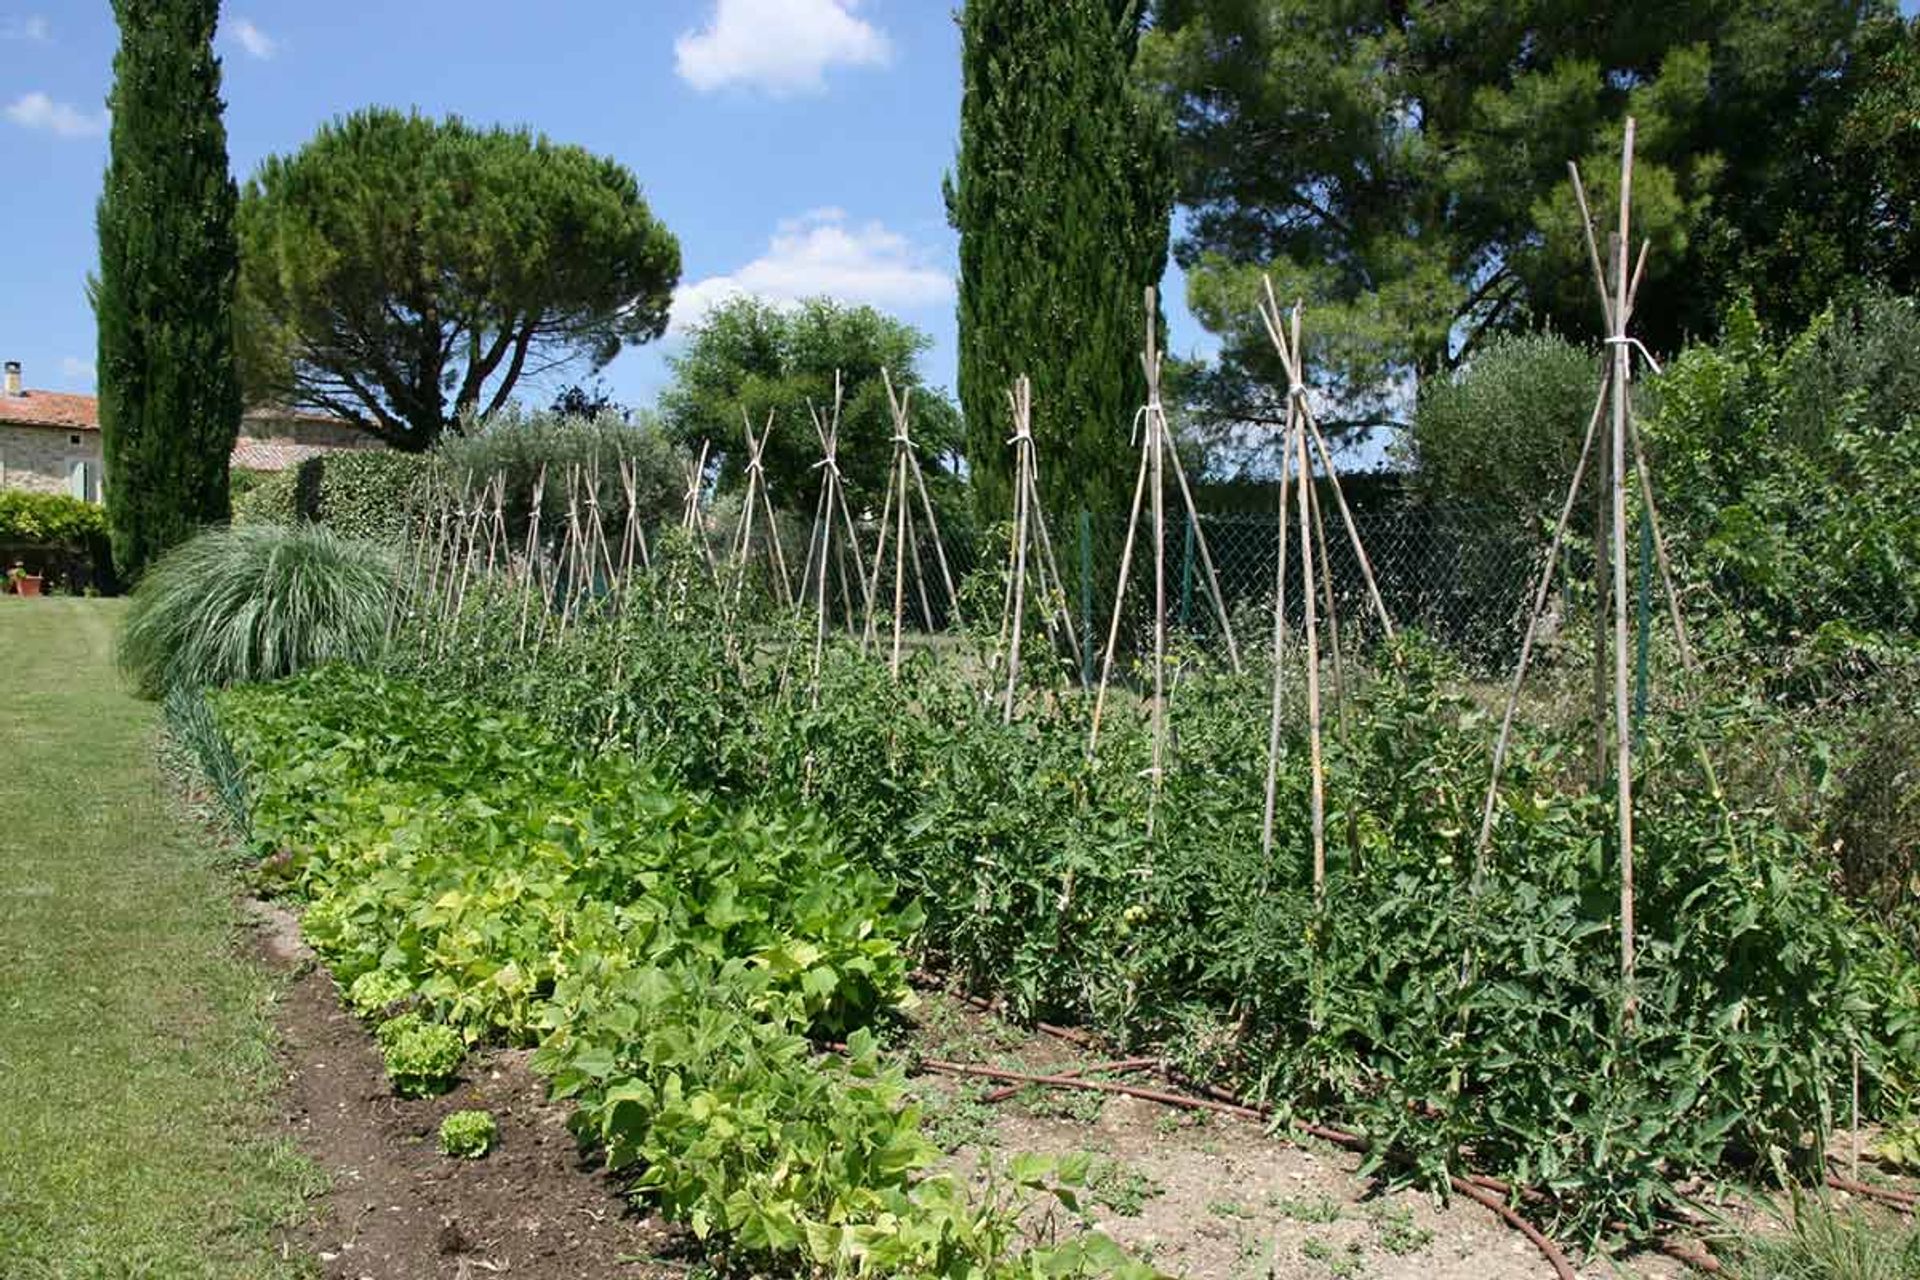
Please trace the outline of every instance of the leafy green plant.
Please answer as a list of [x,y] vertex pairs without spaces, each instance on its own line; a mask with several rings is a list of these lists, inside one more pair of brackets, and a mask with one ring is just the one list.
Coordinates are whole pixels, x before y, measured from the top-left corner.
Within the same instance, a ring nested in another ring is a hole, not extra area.
[[386,1020],[378,1027],[377,1038],[382,1048],[383,1062],[396,1091],[404,1096],[422,1096],[445,1091],[466,1055],[466,1046],[458,1032],[446,1025],[424,1021],[417,1012],[407,1012]]
[[1736,691],[1649,709],[1638,790],[1643,863],[1637,1017],[1623,1024],[1613,917],[1618,885],[1605,846],[1610,811],[1584,783],[1586,732],[1561,721],[1521,726],[1510,757],[1485,876],[1475,885],[1473,844],[1493,727],[1454,662],[1410,636],[1349,667],[1351,716],[1326,747],[1334,837],[1325,907],[1315,907],[1306,837],[1310,784],[1300,716],[1283,732],[1274,857],[1259,854],[1268,672],[1233,676],[1196,664],[1182,677],[1178,740],[1149,839],[1143,718],[1110,716],[1098,760],[1086,760],[1086,703],[1071,696],[1037,697],[1013,726],[985,703],[965,665],[914,655],[898,683],[849,644],[827,643],[818,702],[798,696],[781,661],[737,664],[712,601],[659,580],[641,587],[617,625],[590,620],[534,653],[517,647],[498,607],[478,609],[460,645],[393,660],[433,687],[518,707],[561,738],[631,751],[680,784],[747,802],[827,813],[850,863],[879,873],[926,917],[915,938],[923,963],[1004,998],[1015,1015],[1091,1023],[1121,1042],[1156,1044],[1192,1073],[1360,1130],[1395,1158],[1388,1175],[1440,1188],[1469,1152],[1486,1171],[1552,1190],[1557,1231],[1596,1239],[1612,1220],[1652,1227],[1676,1176],[1709,1176],[1773,1150],[1795,1151],[1858,1047],[1870,1105],[1898,1105],[1920,1068],[1920,994],[1912,964],[1842,901],[1800,823],[1763,806],[1726,807],[1700,771],[1694,743],[1737,739],[1773,711]]
[[488,1154],[497,1140],[498,1130],[494,1116],[487,1110],[459,1110],[451,1113],[443,1120],[439,1129],[439,1142],[442,1152],[451,1157],[466,1159],[479,1159]]
[[390,450],[352,450],[323,455],[304,465],[318,467],[317,492],[318,520],[345,537],[385,543],[396,543],[408,532],[408,522],[427,483],[428,469],[420,455]]
[[[302,929],[351,995],[409,990],[418,1007],[382,1024],[380,1035],[397,1088],[427,1088],[457,1067],[463,1032],[539,1044],[532,1063],[574,1107],[572,1124],[642,1196],[728,1258],[798,1258],[824,1270],[908,1276],[1079,1276],[1151,1276],[1105,1239],[1075,1234],[1027,1248],[1019,1224],[1039,1200],[1073,1214],[1085,1166],[1019,1160],[983,1199],[934,1166],[936,1155],[905,1095],[901,1067],[883,1061],[869,1023],[905,997],[904,940],[918,924],[873,872],[851,865],[816,827],[746,808],[734,812],[665,786],[628,754],[586,754],[529,722],[396,680],[335,667],[270,687],[236,688],[220,696],[221,716],[256,781],[254,846],[287,852],[289,885],[308,899]],[[845,1055],[821,1055],[817,1036],[846,1037]]]
[[1089,1164],[1085,1182],[1086,1197],[1095,1204],[1108,1209],[1122,1217],[1137,1217],[1144,1209],[1146,1202],[1164,1194],[1166,1187],[1142,1170],[1117,1159],[1095,1156]]
[[1410,1208],[1382,1204],[1371,1208],[1368,1217],[1374,1228],[1378,1244],[1384,1251],[1397,1256],[1404,1256],[1424,1250],[1434,1240],[1434,1231],[1416,1224]]
[[367,971],[354,978],[347,990],[347,1002],[355,1012],[365,1017],[384,1013],[409,998],[414,991],[405,976],[390,970],[377,969]]
[[1268,1207],[1284,1218],[1305,1223],[1329,1223],[1340,1219],[1342,1211],[1338,1202],[1325,1194],[1310,1198],[1269,1196]]
[[269,679],[330,661],[368,659],[382,646],[391,586],[388,558],[380,549],[314,527],[250,526],[209,530],[167,553],[148,570],[133,598],[121,640],[120,663],[143,695],[160,696],[177,684],[202,687]]

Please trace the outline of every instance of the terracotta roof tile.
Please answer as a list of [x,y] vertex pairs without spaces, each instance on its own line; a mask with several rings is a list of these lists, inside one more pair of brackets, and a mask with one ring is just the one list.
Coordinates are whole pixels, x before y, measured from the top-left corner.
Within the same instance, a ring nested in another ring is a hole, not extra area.
[[98,429],[97,400],[94,396],[29,389],[18,395],[0,394],[0,423],[93,431]]
[[242,469],[275,472],[290,469],[309,459],[329,454],[346,451],[340,446],[301,443],[289,440],[270,440],[242,437],[235,442],[229,465]]

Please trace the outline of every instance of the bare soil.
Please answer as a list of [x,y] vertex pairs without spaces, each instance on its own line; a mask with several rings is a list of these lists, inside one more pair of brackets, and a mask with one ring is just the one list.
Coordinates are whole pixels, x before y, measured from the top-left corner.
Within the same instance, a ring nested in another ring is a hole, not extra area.
[[[698,1259],[685,1232],[637,1212],[565,1127],[566,1106],[549,1104],[523,1050],[477,1050],[455,1090],[433,1099],[395,1097],[368,1029],[343,1007],[336,986],[300,941],[297,920],[276,906],[249,903],[259,952],[289,979],[279,1018],[286,1124],[303,1148],[332,1178],[310,1221],[288,1236],[287,1249],[315,1258],[327,1280],[475,1280],[487,1274],[546,1280],[687,1276]],[[1084,1208],[1098,1228],[1170,1274],[1204,1280],[1532,1280],[1553,1273],[1534,1246],[1477,1203],[1387,1187],[1359,1174],[1360,1157],[1326,1144],[1271,1135],[1259,1124],[1213,1113],[1180,1110],[1132,1097],[1028,1087],[995,1102],[999,1082],[929,1074],[913,1081],[932,1135],[954,1168],[980,1181],[1016,1153],[1092,1154],[1096,1162]],[[916,1055],[1046,1075],[1079,1069],[1095,1059],[1057,1038],[1026,1031],[942,992],[926,992],[903,1046]],[[440,1154],[436,1131],[445,1114],[486,1107],[499,1121],[500,1142],[484,1160],[457,1160]],[[1581,1258],[1568,1247],[1582,1280],[1678,1280],[1687,1268],[1660,1253]],[[1036,1234],[1073,1224],[1037,1210],[1028,1219]],[[1153,1075],[1114,1077],[1165,1088]]]
[[[278,908],[251,903],[260,954],[290,978],[278,1015],[285,1123],[304,1151],[331,1176],[331,1188],[317,1200],[312,1217],[286,1240],[286,1248],[315,1258],[327,1280],[470,1280],[508,1274],[519,1280],[581,1280],[616,1277],[638,1280],[685,1275],[686,1265],[672,1261],[685,1244],[678,1232],[636,1212],[565,1127],[566,1107],[546,1103],[543,1083],[527,1069],[525,1051],[483,1050],[470,1055],[458,1086],[439,1098],[407,1099],[394,1096],[368,1029],[342,1006],[337,988],[299,941],[297,922]],[[438,1127],[448,1113],[475,1107],[492,1111],[499,1127],[498,1145],[482,1160],[451,1159],[438,1150]]]
[[[1019,1152],[1061,1155],[1083,1151],[1096,1156],[1091,1213],[1100,1230],[1169,1273],[1201,1280],[1534,1280],[1554,1274],[1536,1248],[1486,1209],[1456,1196],[1443,1203],[1416,1190],[1387,1191],[1375,1180],[1359,1176],[1360,1157],[1326,1144],[1270,1136],[1261,1124],[1215,1113],[1183,1111],[1131,1097],[1027,1088],[1001,1103],[984,1102],[998,1083],[930,1075],[914,1082],[937,1137],[965,1137],[950,1159],[968,1172]],[[1094,1060],[1054,1038],[1032,1035],[941,993],[924,993],[915,1048],[925,1056],[1052,1075]],[[1661,1254],[1582,1260],[1562,1242],[1583,1280],[1674,1280],[1688,1269]],[[1165,1082],[1146,1074],[1115,1078],[1165,1090]]]

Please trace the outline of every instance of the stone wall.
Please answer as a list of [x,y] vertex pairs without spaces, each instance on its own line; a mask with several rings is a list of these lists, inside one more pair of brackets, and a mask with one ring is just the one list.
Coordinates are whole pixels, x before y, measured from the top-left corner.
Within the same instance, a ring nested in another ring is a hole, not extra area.
[[96,431],[0,424],[0,487],[52,493],[74,493],[68,465],[70,459],[79,458],[88,461],[88,492],[78,495],[98,500],[104,468],[100,434]]

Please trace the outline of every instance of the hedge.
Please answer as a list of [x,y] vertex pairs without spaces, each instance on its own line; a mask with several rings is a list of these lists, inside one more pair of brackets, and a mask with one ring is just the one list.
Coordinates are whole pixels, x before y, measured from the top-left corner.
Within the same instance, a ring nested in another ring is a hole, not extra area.
[[27,571],[45,577],[55,587],[64,591],[111,590],[114,584],[105,513],[103,506],[61,494],[9,490],[0,492],[0,563],[0,569],[18,563]]
[[402,536],[415,491],[427,474],[428,463],[421,454],[369,450],[325,454],[274,475],[252,487],[233,502],[235,524],[289,524],[302,521],[327,525],[343,535],[379,541],[396,541]]

